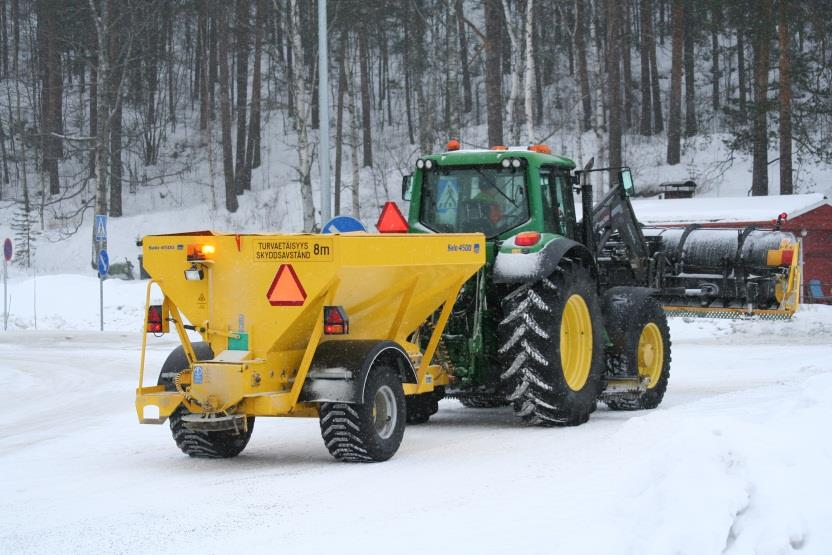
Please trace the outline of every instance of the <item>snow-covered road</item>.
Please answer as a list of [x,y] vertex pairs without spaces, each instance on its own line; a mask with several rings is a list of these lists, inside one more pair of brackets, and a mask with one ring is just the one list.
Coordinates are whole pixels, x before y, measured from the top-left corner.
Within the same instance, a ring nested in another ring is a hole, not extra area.
[[[176,450],[167,427],[138,425],[133,407],[139,336],[128,332],[24,331],[0,333],[0,381],[4,390],[0,414],[0,553],[85,553],[230,552],[244,549],[273,553],[301,547],[344,553],[691,553],[832,553],[832,447],[828,430],[832,409],[832,308],[803,310],[793,322],[672,321],[673,361],[669,391],[662,406],[653,412],[615,413],[601,406],[587,425],[562,430],[520,427],[508,409],[474,410],[447,399],[429,425],[408,427],[400,452],[387,463],[368,465],[337,464],[326,452],[314,419],[258,419],[249,447],[236,460],[192,460]],[[148,366],[158,369],[174,342],[169,337],[152,343]]]

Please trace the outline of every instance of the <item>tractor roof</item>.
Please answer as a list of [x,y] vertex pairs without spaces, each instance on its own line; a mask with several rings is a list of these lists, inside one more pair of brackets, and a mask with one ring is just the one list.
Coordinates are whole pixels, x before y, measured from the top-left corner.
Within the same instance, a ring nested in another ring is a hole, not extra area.
[[504,150],[473,149],[449,151],[424,157],[449,165],[469,165],[492,164],[498,163],[503,159],[507,157],[527,159],[533,165],[553,165],[568,169],[574,169],[577,165],[571,160],[561,156],[531,151],[526,147],[510,147]]

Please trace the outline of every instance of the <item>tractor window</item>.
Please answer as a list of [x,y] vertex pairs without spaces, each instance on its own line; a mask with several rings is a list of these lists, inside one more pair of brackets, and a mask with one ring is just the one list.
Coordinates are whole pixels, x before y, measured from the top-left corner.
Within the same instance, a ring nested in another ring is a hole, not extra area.
[[420,222],[432,230],[439,232],[482,232],[489,238],[529,221],[529,212],[524,171],[496,167],[471,167],[445,168],[438,171],[427,171],[423,172],[422,193],[420,208]]
[[559,224],[559,213],[557,197],[554,193],[553,178],[551,171],[543,169],[540,173],[540,180],[544,226],[544,230],[551,232],[555,232],[564,235]]
[[574,224],[575,220],[574,207],[574,202],[567,174],[548,168],[542,168],[540,174],[543,208],[544,226],[546,230],[568,237],[574,238]]
[[565,237],[575,238],[575,223],[574,198],[572,193],[572,189],[568,174],[561,172],[554,174],[554,189],[559,209],[559,220],[562,233]]

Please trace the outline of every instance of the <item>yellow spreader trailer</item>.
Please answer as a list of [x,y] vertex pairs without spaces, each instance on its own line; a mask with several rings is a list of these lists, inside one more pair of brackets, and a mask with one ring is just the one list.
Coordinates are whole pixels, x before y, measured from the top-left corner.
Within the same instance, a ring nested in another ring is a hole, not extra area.
[[[436,406],[435,390],[448,383],[449,377],[441,365],[432,364],[439,340],[461,286],[485,263],[485,243],[483,234],[334,234],[233,235],[201,232],[187,234],[146,236],[142,241],[144,266],[152,278],[148,286],[136,408],[140,423],[159,424],[169,420],[175,442],[190,456],[234,457],[246,447],[257,416],[319,417],[325,445],[335,458],[347,461],[379,461],[389,459],[398,449],[405,427],[405,401]],[[182,344],[167,358],[155,385],[145,385],[145,355],[148,334],[176,331]],[[156,286],[164,296],[160,304],[150,303]],[[203,341],[191,342],[187,330],[197,331]]]

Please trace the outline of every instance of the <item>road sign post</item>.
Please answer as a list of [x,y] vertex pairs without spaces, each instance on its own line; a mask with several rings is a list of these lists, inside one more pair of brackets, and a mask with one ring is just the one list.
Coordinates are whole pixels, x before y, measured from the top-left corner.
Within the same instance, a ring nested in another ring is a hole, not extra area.
[[98,254],[98,272],[100,288],[100,331],[103,331],[104,327],[103,306],[103,283],[109,269],[109,258],[106,250],[101,250]]
[[13,255],[13,246],[10,239],[6,238],[4,242],[3,253],[3,296],[4,306],[3,317],[4,331],[8,330],[7,329],[9,312],[8,307],[7,280],[7,266]]

